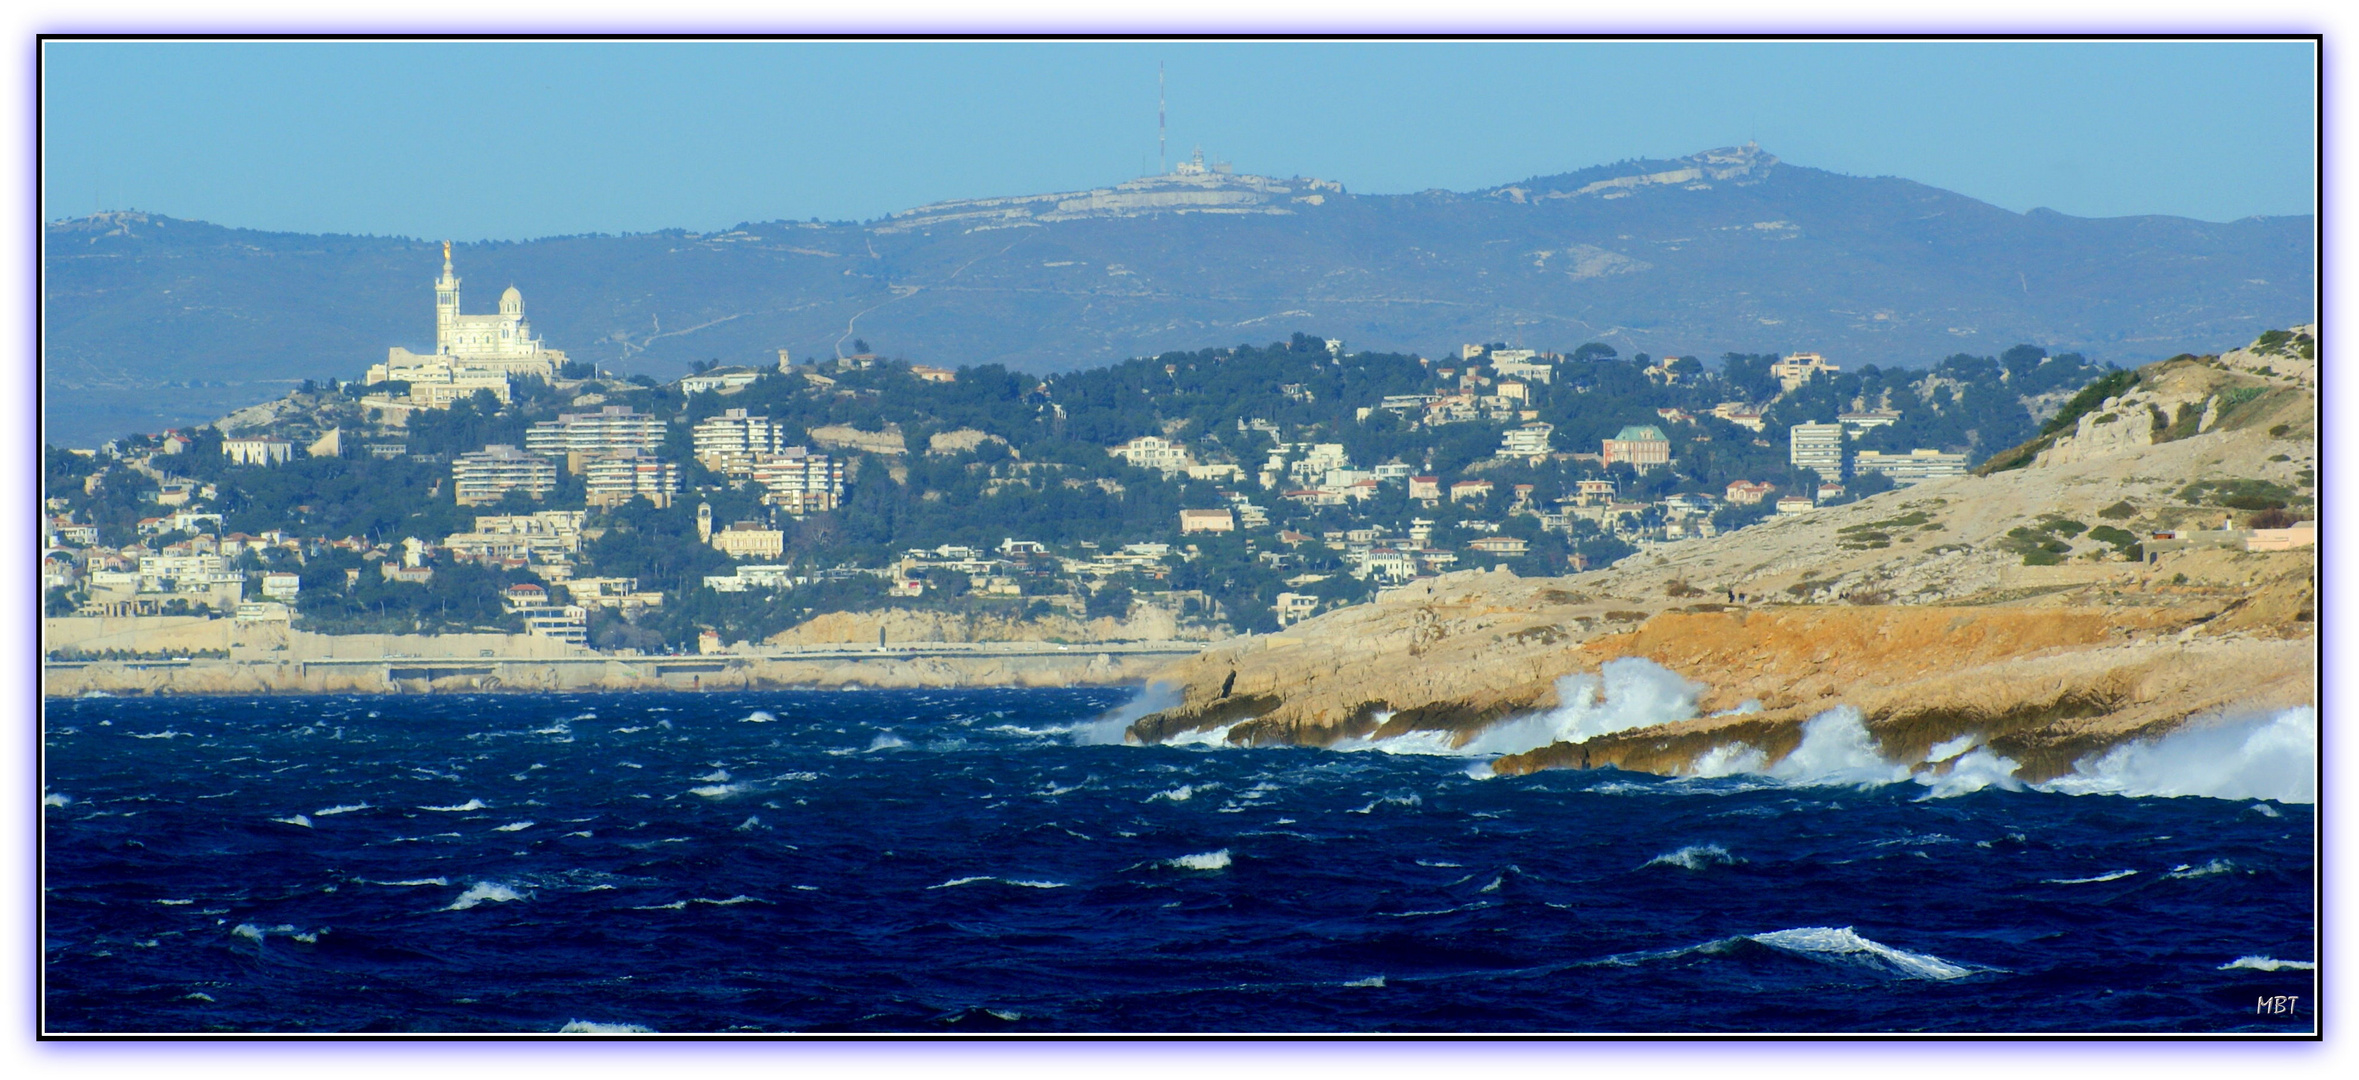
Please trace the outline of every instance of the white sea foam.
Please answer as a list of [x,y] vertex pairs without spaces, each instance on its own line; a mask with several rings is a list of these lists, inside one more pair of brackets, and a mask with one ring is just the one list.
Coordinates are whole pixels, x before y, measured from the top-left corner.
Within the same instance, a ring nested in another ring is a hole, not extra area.
[[1912,978],[1950,980],[1973,974],[1974,969],[1955,964],[1935,956],[1898,949],[1859,935],[1852,928],[1806,927],[1752,935],[1750,940],[1790,953],[1825,962],[1857,964]]
[[1387,984],[1384,975],[1376,975],[1365,978],[1346,982],[1342,986],[1349,988],[1382,988]]
[[287,818],[275,818],[271,820],[307,828],[312,828],[312,821],[305,815],[299,813]]
[[1337,749],[1379,749],[1397,753],[1490,757],[1522,752],[1562,742],[1581,743],[1603,735],[1693,718],[1704,685],[1689,681],[1650,660],[1635,656],[1606,661],[1596,674],[1579,673],[1562,677],[1555,683],[1559,706],[1496,723],[1455,746],[1455,733],[1423,730],[1384,740],[1352,740]]
[[189,736],[190,733],[168,730],[163,732],[149,733],[131,733],[132,738],[143,739],[169,739],[180,737]]
[[1196,746],[1214,748],[1227,748],[1233,746],[1228,741],[1229,733],[1239,724],[1247,721],[1241,720],[1236,722],[1211,728],[1178,733],[1163,740],[1162,746]]
[[1229,849],[1224,848],[1217,851],[1180,856],[1166,861],[1165,865],[1178,869],[1202,871],[1215,871],[1225,869],[1231,865],[1231,857]]
[[2171,797],[2196,796],[2238,800],[2267,799],[2287,803],[2315,804],[2318,732],[2315,710],[2298,706],[2274,714],[2190,725],[2156,739],[2125,744],[2077,763],[2073,773],[2037,786],[2065,793]]
[[1923,760],[1928,763],[1939,763],[1964,753],[1976,745],[1981,737],[1977,734],[1969,733],[1940,743],[1930,749]]
[[442,806],[420,806],[419,810],[434,812],[466,812],[487,809],[487,805],[478,798],[472,798],[461,804]]
[[192,992],[184,996],[183,1000],[191,1000],[207,1002],[213,1002],[217,1000],[210,995],[201,992]]
[[74,800],[70,796],[59,793],[44,795],[42,802],[43,807],[50,807],[61,808],[70,805]]
[[2255,955],[2247,955],[2225,964],[2220,965],[2218,970],[2229,970],[2242,969],[2274,972],[2280,970],[2315,970],[2316,964],[2311,961],[2282,960],[2271,957]]
[[713,783],[725,783],[731,780],[731,774],[725,769],[716,769],[716,771],[697,778],[700,782]]
[[265,928],[249,923],[241,923],[230,932],[235,936],[247,938],[259,944],[263,942],[268,933],[292,934],[296,932],[296,927],[284,924],[275,927]]
[[194,899],[160,899],[155,902],[164,906],[185,906],[194,904]]
[[1665,866],[1697,871],[1720,865],[1733,865],[1741,861],[1733,857],[1726,848],[1718,844],[1685,845],[1675,851],[1659,855],[1648,861],[1643,867]]
[[1702,754],[1689,766],[1686,775],[1699,778],[1717,778],[1743,774],[1759,774],[1767,768],[1766,755],[1759,749],[1742,744],[1733,743],[1716,746]]
[[495,882],[479,881],[467,889],[443,910],[467,910],[486,902],[511,902],[523,900],[527,896],[504,884]]
[[2281,818],[2283,814],[2266,802],[2256,802],[2247,807],[2248,811],[2257,813],[2267,818]]
[[1909,766],[1890,763],[1881,756],[1857,709],[1841,705],[1814,717],[1804,725],[1802,740],[1792,752],[1766,770],[1767,775],[1790,783],[1815,786],[1834,785],[1870,785],[1894,782],[1909,777]]
[[576,1034],[623,1034],[654,1033],[654,1029],[638,1024],[589,1021],[571,1019],[559,1029],[559,1033]]
[[364,880],[364,883],[382,886],[397,887],[447,886],[450,882],[444,877],[438,876],[430,878],[384,881]]
[[1748,715],[1765,711],[1762,703],[1756,699],[1747,699],[1736,706],[1710,714],[1713,718],[1738,715]]
[[689,789],[689,793],[707,798],[723,798],[743,793],[750,790],[750,786],[743,784],[707,784]]
[[1066,732],[1075,745],[1121,745],[1129,741],[1126,736],[1129,726],[1144,716],[1180,705],[1182,700],[1178,687],[1168,683],[1154,682],[1144,687],[1130,700],[1113,710],[1094,719],[1074,725]]
[[[1930,788],[1923,798],[1945,798],[1981,790],[1995,786],[2009,791],[2022,790],[2024,786],[2014,775],[2019,766],[2019,762],[1998,755],[1986,748],[1977,748],[1962,752],[1948,770],[1940,773],[1925,772],[1915,775],[1916,782]],[[1933,748],[1939,754],[1949,743]],[[1941,757],[1928,757],[1928,761],[1948,760]]]
[[989,875],[979,875],[955,878],[934,886],[929,886],[928,891],[962,886],[980,883],[996,883],[1018,887],[1041,889],[1050,889],[1067,887],[1067,883],[1045,880],[1016,879]]
[[908,746],[905,741],[889,730],[883,730],[878,733],[866,749],[870,752]]
[[359,804],[339,805],[314,811],[314,816],[330,816],[371,809],[370,805],[364,802]]
[[1185,785],[1158,792],[1148,797],[1147,802],[1162,800],[1176,803],[1188,801],[1200,792],[1208,792],[1221,786],[1213,783],[1199,785]]
[[2071,885],[2109,882],[2135,875],[2138,871],[2131,869],[2123,869],[2093,876],[2077,878],[2053,879],[2043,879],[2043,883],[2058,885]]
[[495,827],[492,831],[505,833],[522,831],[534,826],[535,822],[528,820],[522,820]]
[[767,723],[776,722],[777,718],[769,712],[761,710],[756,710],[746,716],[739,719],[741,723]]
[[1422,806],[1422,797],[1413,791],[1402,795],[1384,796],[1376,798],[1360,808],[1347,812],[1355,814],[1372,814],[1378,807],[1387,805],[1400,806]]
[[2212,859],[2201,866],[2179,865],[2165,876],[2172,879],[2189,879],[2206,877],[2236,872],[2238,868],[2232,861],[2221,859]]

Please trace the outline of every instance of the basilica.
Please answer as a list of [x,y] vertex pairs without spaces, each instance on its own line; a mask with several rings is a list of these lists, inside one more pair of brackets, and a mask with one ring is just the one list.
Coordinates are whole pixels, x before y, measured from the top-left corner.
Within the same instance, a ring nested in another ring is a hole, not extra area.
[[567,358],[561,351],[547,349],[524,318],[521,292],[512,286],[504,291],[495,314],[466,315],[460,312],[460,279],[453,270],[450,242],[445,241],[441,276],[434,283],[436,299],[436,348],[432,354],[417,354],[398,346],[391,348],[385,363],[371,366],[366,380],[372,384],[397,381],[409,383],[415,403],[429,407],[446,407],[450,398],[464,397],[479,389],[490,390],[502,401],[508,400],[507,383],[514,378],[554,379]]

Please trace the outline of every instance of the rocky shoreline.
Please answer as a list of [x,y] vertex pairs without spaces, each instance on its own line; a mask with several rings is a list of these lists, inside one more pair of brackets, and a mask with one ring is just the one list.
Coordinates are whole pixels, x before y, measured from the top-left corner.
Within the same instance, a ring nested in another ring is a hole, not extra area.
[[[1577,705],[1566,694],[1595,694],[1605,664],[1640,657],[1693,691],[1644,724],[1506,753],[1492,763],[1496,773],[1609,766],[1667,775],[1693,775],[1710,753],[1775,763],[1795,750],[1807,721],[1841,707],[1856,709],[1877,752],[1891,762],[1923,762],[1934,746],[1966,739],[2016,763],[2025,782],[2057,777],[2103,749],[2214,719],[2317,703],[2316,548],[2268,551],[2202,546],[2135,557],[2086,538],[2090,523],[2115,523],[2138,534],[2235,524],[2248,515],[2203,502],[2197,483],[2259,482],[2314,493],[2316,477],[2315,365],[2241,351],[2216,358],[2185,358],[2143,368],[2136,387],[2026,450],[2024,468],[1921,484],[1709,539],[1662,546],[1605,571],[1547,580],[1468,570],[1271,635],[1225,642],[1158,672],[1180,700],[1133,723],[1129,736],[1145,743],[1214,730],[1234,744],[1314,744],[1441,735],[1462,748],[1509,725]],[[2022,538],[2063,521],[2080,541],[2055,565],[2027,565]],[[1955,754],[1923,767],[1949,769]]]

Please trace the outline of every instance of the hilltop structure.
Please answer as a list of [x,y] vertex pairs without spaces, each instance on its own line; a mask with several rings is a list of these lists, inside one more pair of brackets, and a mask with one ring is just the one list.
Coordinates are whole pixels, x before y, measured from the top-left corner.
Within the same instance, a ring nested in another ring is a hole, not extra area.
[[542,340],[533,336],[524,314],[521,292],[511,285],[503,293],[496,314],[467,315],[460,312],[460,279],[454,272],[449,241],[444,241],[442,273],[436,280],[436,348],[433,354],[417,354],[398,346],[390,348],[386,362],[369,368],[368,383],[412,382],[414,398],[418,384],[442,387],[464,386],[463,394],[435,394],[414,404],[426,407],[447,407],[454,396],[464,396],[476,389],[492,389],[493,379],[500,384],[494,395],[506,401],[505,383],[516,378],[555,379],[566,360],[565,353],[547,348]]

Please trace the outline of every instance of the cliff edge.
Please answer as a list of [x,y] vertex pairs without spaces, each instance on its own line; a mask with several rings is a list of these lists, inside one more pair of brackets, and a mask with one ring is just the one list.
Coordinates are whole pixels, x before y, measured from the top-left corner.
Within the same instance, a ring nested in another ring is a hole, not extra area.
[[[2143,368],[2070,407],[2048,435],[1993,458],[1985,474],[1934,481],[1700,540],[1655,546],[1607,570],[1549,580],[1467,570],[1391,591],[1376,603],[1335,611],[1278,634],[1229,640],[1160,671],[1179,703],[1134,722],[1129,737],[1151,743],[1189,732],[1221,731],[1230,743],[1330,745],[1346,740],[1439,739],[1459,748],[1497,743],[1496,772],[1611,766],[1668,775],[1705,773],[1734,758],[1772,766],[1799,746],[1806,721],[1843,706],[1855,709],[1883,759],[1918,763],[1943,744],[1985,746],[2019,764],[2018,778],[2038,782],[2105,748],[2225,714],[2316,704],[2316,547],[2246,551],[2244,527],[2316,518],[2316,372],[2314,330],[2303,328],[2218,357],[2182,357]],[[1624,659],[1661,671],[1639,679]]]

